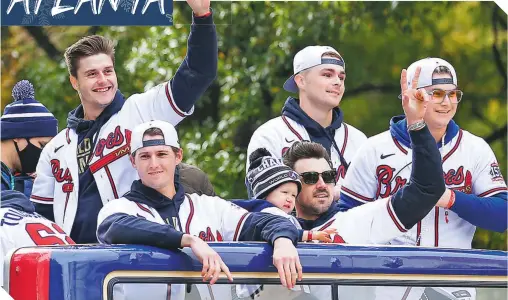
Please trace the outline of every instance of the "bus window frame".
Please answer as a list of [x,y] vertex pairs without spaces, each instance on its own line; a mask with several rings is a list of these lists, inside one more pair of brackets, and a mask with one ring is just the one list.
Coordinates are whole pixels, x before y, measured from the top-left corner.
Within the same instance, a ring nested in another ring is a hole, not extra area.
[[[348,274],[312,273],[304,274],[304,279],[296,284],[303,285],[328,285],[332,287],[332,300],[338,300],[338,287],[343,286],[400,286],[423,287],[463,287],[486,288],[508,288],[507,276],[500,276],[478,275],[474,276],[468,275],[444,275],[412,274],[376,274],[354,273]],[[103,300],[113,300],[113,288],[115,284],[130,283],[193,284],[204,284],[202,280],[201,273],[196,271],[131,271],[124,270],[110,272],[104,279],[103,284]],[[222,276],[215,284],[271,284],[275,285],[280,284],[279,274],[275,272],[233,272],[234,283],[230,283],[227,279]]]

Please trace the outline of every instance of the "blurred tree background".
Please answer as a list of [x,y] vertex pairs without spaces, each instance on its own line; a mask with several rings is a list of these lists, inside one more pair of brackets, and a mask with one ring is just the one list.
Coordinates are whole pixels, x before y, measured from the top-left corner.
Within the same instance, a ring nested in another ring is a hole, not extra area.
[[[415,60],[430,56],[442,57],[453,64],[458,74],[460,88],[466,92],[455,119],[462,128],[484,138],[495,151],[505,178],[507,173],[507,15],[493,2],[214,2],[213,6],[219,37],[219,69],[217,79],[196,106],[195,113],[178,126],[186,162],[196,165],[208,173],[218,194],[227,198],[241,198],[246,196],[244,184],[246,149],[253,131],[264,122],[279,115],[284,102],[289,94],[282,89],[282,84],[292,72],[292,60],[296,52],[308,45],[318,44],[333,46],[344,56],[347,66],[346,92],[341,104],[346,121],[370,136],[388,129],[390,116],[403,114],[398,98],[400,71]],[[171,78],[185,55],[191,12],[185,2],[174,2],[174,27],[2,27],[1,44],[1,93],[2,108],[12,100],[10,95],[13,84],[22,79],[29,79],[35,86],[37,99],[45,104],[58,118],[60,130],[66,126],[67,113],[79,104],[79,98],[69,83],[63,56],[64,49],[82,36],[98,33],[116,40],[116,67],[121,91],[127,96],[142,91]],[[473,244],[476,248],[506,249],[506,235],[478,230]]]

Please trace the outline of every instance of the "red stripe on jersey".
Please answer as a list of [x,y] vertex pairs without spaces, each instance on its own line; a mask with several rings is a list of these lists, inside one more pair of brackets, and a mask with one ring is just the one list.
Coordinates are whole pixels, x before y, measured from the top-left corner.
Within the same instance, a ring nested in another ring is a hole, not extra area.
[[477,196],[479,197],[483,197],[489,194],[496,192],[506,191],[508,190],[507,187],[496,187],[498,188],[494,188],[482,193]]
[[435,241],[434,246],[437,247],[438,247],[439,237],[439,207],[435,207]]
[[343,122],[344,128],[344,139],[343,146],[341,150],[341,156],[344,156],[344,154],[346,147],[348,139],[348,128],[346,124],[344,123]]
[[387,204],[387,208],[389,215],[396,226],[401,232],[405,232],[407,231],[402,224],[401,225],[395,214],[391,205],[391,199],[388,199]]
[[233,241],[237,241],[239,237],[240,231],[240,229],[243,223],[245,218],[246,218],[249,213],[245,213],[240,219],[237,224],[237,225],[234,236]]
[[294,129],[284,115],[283,117],[282,115],[282,119],[287,126],[290,130],[291,131],[294,133],[301,142],[303,139],[299,133]]
[[35,195],[32,194],[30,197],[36,200],[48,202],[53,202],[54,198],[48,198]]
[[95,162],[89,167],[91,172],[93,174],[102,168],[130,153],[130,145],[128,142],[127,144],[121,147],[101,158]]
[[456,144],[454,146],[450,152],[449,152],[443,157],[442,161],[443,163],[457,150],[462,138],[463,133],[462,129],[460,129]]
[[65,219],[66,211],[70,195],[70,193],[67,193],[67,194],[64,207],[63,216],[64,221]]
[[343,186],[342,185],[341,190],[342,190],[362,200],[370,202],[374,201],[374,199],[373,198],[369,198],[361,195]]
[[67,128],[66,133],[66,140],[69,145],[71,141],[70,142],[69,132],[70,128]]
[[408,151],[405,149],[404,148],[396,139],[396,138],[392,136],[392,139],[395,144],[400,151],[407,155]]
[[189,196],[187,194],[186,196],[189,202],[190,208],[189,216],[186,223],[185,232],[188,234],[190,234],[190,224],[191,224],[194,213],[194,207],[193,202]]
[[150,211],[151,210],[147,208],[141,204],[137,202],[135,202],[138,207],[145,212],[149,213],[151,216],[155,218],[154,214]]
[[[9,294],[15,299],[28,299],[49,300],[50,272],[50,267],[51,251],[46,249],[28,248],[22,248],[16,251],[15,251],[11,258],[9,274]],[[31,282],[31,284],[26,284]]]
[[421,238],[421,222],[420,220],[417,224],[417,226],[416,241],[417,241],[416,246],[420,246]]
[[336,219],[333,219],[331,220],[325,224],[319,229],[318,230],[318,231],[322,231],[330,226],[335,220]]
[[115,199],[119,199],[116,187],[108,166],[104,166],[106,173],[112,189]]
[[165,86],[165,90],[167,98],[173,110],[181,117],[185,117],[185,113],[184,115],[177,107],[175,103],[174,103],[169,91],[169,81],[168,81]]

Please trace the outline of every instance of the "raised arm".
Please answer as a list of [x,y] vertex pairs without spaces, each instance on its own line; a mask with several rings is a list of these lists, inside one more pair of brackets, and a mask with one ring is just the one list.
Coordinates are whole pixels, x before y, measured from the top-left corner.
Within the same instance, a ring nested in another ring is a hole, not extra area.
[[215,79],[217,73],[218,57],[217,35],[215,26],[213,22],[213,15],[210,10],[210,1],[196,0],[187,0],[193,11],[193,20],[187,46],[187,54],[171,80],[150,89],[144,93],[132,95],[125,104],[122,112],[128,115],[131,121],[140,123],[155,119],[164,120],[174,125],[178,124],[181,120],[193,112],[193,106]]
[[189,36],[187,54],[170,83],[175,103],[181,110],[186,112],[190,110],[195,103],[203,94],[213,81],[217,75],[218,55],[217,37],[216,30],[213,20],[213,15],[210,10],[210,1],[194,0],[186,0],[193,10],[193,22],[191,26],[191,32]]

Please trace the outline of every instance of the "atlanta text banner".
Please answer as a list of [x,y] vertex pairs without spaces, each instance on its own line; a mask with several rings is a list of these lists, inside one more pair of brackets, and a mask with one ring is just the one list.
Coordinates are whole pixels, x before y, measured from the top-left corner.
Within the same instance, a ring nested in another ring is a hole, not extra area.
[[150,26],[169,25],[173,25],[173,0],[1,0],[1,25],[42,26],[56,25],[67,26],[107,25],[111,26],[144,25]]

